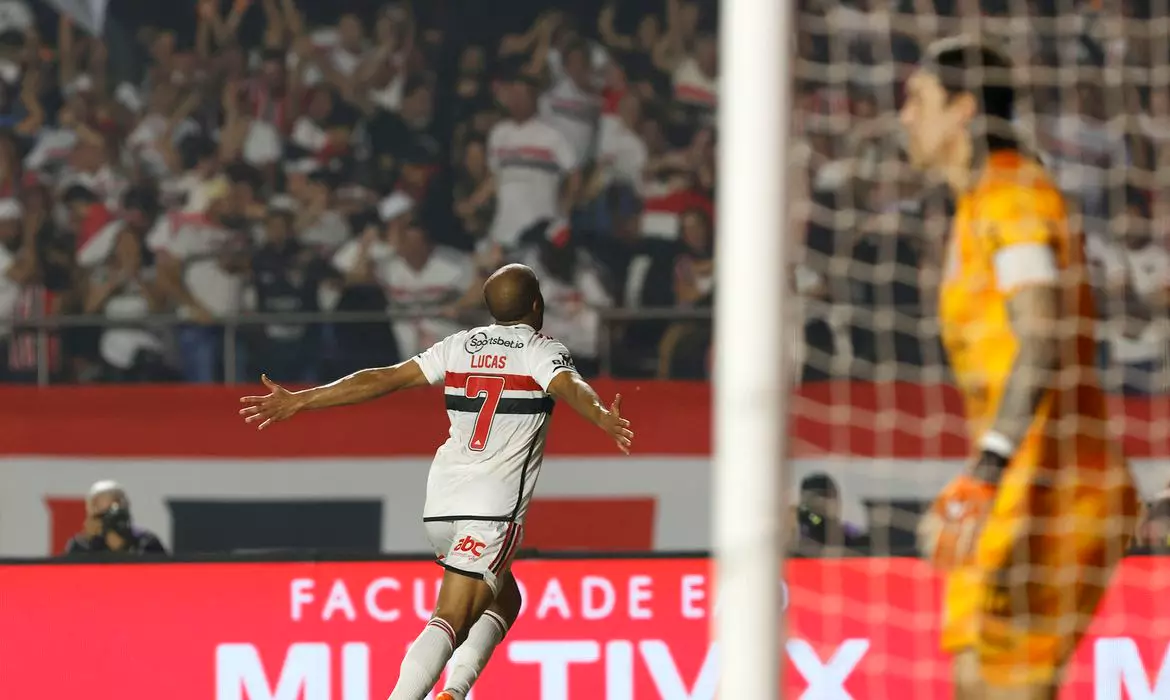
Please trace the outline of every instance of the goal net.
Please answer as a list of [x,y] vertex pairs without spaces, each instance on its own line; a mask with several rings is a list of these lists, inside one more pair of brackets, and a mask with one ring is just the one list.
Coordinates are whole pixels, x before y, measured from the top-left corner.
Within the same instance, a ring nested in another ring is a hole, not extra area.
[[[1166,0],[1123,0],[1113,3],[1060,0],[799,0],[793,157],[797,179],[792,213],[802,221],[794,277],[802,313],[801,385],[793,402],[791,484],[801,536],[800,553],[787,563],[790,689],[819,688],[810,698],[949,698],[950,668],[938,648],[942,608],[941,578],[915,557],[914,529],[920,513],[963,465],[968,451],[961,399],[951,384],[936,317],[943,253],[952,207],[946,188],[924,180],[907,166],[897,115],[902,89],[924,46],[941,37],[972,33],[996,42],[1014,61],[1017,130],[1044,161],[1071,205],[1073,228],[1084,235],[1098,311],[1098,365],[1111,402],[1112,429],[1123,441],[1144,500],[1153,506],[1136,548],[1119,569],[1098,616],[1071,664],[1066,698],[1169,698],[1170,690],[1170,558],[1165,558],[1170,505],[1155,505],[1170,479],[1170,404],[1167,400],[1170,280],[1167,229],[1166,163],[1170,155],[1170,6]],[[871,551],[872,557],[826,561],[821,539],[844,548]],[[839,515],[851,528],[826,528],[818,506]]]

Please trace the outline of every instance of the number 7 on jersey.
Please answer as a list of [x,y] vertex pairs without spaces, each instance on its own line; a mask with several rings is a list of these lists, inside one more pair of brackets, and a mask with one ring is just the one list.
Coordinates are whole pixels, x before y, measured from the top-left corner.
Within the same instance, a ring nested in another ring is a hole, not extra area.
[[468,446],[471,451],[484,451],[492,425],[505,385],[505,377],[481,375],[472,375],[467,378],[465,389],[465,397],[471,399],[483,397],[484,401],[477,415],[472,434]]

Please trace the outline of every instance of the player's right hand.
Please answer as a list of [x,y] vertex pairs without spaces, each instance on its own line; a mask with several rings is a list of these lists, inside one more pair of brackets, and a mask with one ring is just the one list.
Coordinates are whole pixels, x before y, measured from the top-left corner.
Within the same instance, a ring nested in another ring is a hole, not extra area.
[[609,410],[603,413],[600,423],[600,427],[615,440],[619,450],[628,455],[632,444],[633,432],[629,429],[630,421],[621,417],[620,410],[622,396],[617,394]]
[[995,486],[966,474],[962,474],[950,482],[940,494],[928,512],[923,515],[918,528],[918,545],[925,558],[938,569],[945,571],[973,563],[978,541],[985,521],[991,510],[996,491]]
[[272,423],[286,420],[296,414],[304,405],[303,400],[300,395],[290,392],[270,380],[266,375],[261,375],[261,382],[272,392],[265,396],[246,396],[241,398],[240,402],[248,405],[239,411],[240,416],[245,416],[245,422],[250,424],[259,421],[258,430],[262,430]]

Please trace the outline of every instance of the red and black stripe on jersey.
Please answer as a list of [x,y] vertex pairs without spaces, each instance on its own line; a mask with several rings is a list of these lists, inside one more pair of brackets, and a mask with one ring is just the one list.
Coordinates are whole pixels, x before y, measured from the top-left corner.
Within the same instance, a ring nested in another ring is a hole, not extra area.
[[[504,381],[503,391],[495,410],[494,414],[530,415],[551,413],[555,403],[552,398],[544,394],[542,387],[531,376],[525,375],[446,372],[444,384],[446,390],[454,389],[462,393],[445,393],[445,404],[448,411],[479,413],[488,397],[482,392],[468,397],[467,389],[469,377],[488,377],[499,378]],[[507,392],[525,392],[530,396],[508,396]],[[533,397],[534,392],[542,395]]]

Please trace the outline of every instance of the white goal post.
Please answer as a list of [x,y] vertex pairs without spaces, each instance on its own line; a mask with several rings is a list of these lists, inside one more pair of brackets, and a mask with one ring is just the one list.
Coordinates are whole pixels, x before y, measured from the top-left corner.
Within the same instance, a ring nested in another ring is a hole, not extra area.
[[791,84],[790,48],[793,8],[787,0],[724,0],[721,4],[719,136],[714,385],[714,534],[717,590],[722,602],[713,629],[720,653],[720,698],[780,698],[782,514],[787,510],[784,497],[785,421],[789,351],[787,328],[786,180]]

